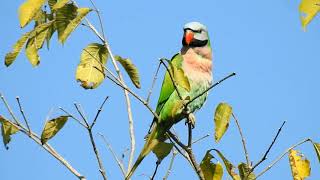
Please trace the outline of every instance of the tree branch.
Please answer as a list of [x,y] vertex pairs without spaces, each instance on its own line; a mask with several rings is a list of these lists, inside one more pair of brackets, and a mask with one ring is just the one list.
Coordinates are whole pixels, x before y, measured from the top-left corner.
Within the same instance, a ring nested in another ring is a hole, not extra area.
[[250,169],[251,167],[251,162],[249,156],[249,154],[246,147],[246,142],[241,128],[238,120],[234,114],[233,112],[232,115],[232,116],[235,121],[239,131],[243,147],[244,151],[247,164]]
[[110,143],[108,143],[108,142],[103,134],[99,133],[98,133],[101,137],[104,142],[111,153],[113,157],[117,163],[124,177],[125,177],[126,174],[123,163],[119,160]]
[[150,179],[150,180],[154,180],[154,178],[157,172],[159,165],[160,165],[160,161],[157,161],[156,164],[156,166],[153,174],[151,178]]
[[266,168],[256,176],[256,179],[262,175],[270,169],[279,161],[292,149],[300,145],[305,143],[306,142],[310,141],[312,140],[308,138],[306,139],[305,139],[292,146],[289,148],[282,154],[277,158]]
[[161,62],[159,62],[158,66],[153,79],[152,84],[147,97],[146,101],[148,104],[152,93],[152,91],[153,90],[156,80],[157,80],[157,76],[161,65]]
[[104,105],[107,100],[108,100],[109,96],[106,96],[103,102],[98,110],[96,115],[91,125],[90,124],[90,129],[92,129],[96,122],[100,113],[101,112]]
[[256,163],[251,169],[247,176],[249,176],[251,172],[253,172],[255,168],[261,164],[261,163],[267,159],[267,156],[272,147],[277,139],[281,131],[283,126],[285,125],[286,121],[284,121],[281,126],[278,130],[277,133],[272,142],[268,148],[264,155],[261,159],[261,160]]
[[31,134],[31,130],[28,122],[25,115],[24,111],[20,102],[20,99],[17,95],[16,99],[20,110],[20,112],[22,115],[25,123],[29,132],[29,134]]
[[7,102],[5,98],[1,93],[0,95],[2,100],[6,107],[8,111],[14,120],[16,122],[11,124],[20,130],[19,131],[26,135],[40,146],[56,159],[64,166],[73,174],[78,178],[81,180],[86,180],[86,178],[82,175],[75,169],[69,164],[69,162],[64,159],[51,145],[47,143],[43,144],[41,142],[41,138],[35,133],[30,129],[28,129],[21,124],[14,114],[12,110]]
[[178,151],[174,149],[174,150],[171,151],[173,152],[172,155],[168,169],[166,174],[163,178],[163,180],[167,180],[172,170],[174,160],[178,152]]

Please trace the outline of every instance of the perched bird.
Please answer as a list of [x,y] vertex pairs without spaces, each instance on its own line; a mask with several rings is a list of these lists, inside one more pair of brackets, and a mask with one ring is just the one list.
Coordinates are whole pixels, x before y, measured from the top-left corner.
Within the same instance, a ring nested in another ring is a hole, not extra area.
[[[166,133],[173,125],[186,117],[183,106],[179,105],[181,102],[179,95],[184,99],[192,99],[210,87],[212,83],[212,51],[206,26],[198,22],[192,22],[185,24],[183,30],[184,32],[182,42],[183,47],[181,48],[180,52],[173,56],[171,63],[175,68],[183,70],[184,74],[188,79],[190,87],[189,90],[177,83],[177,91],[175,88],[169,73],[166,72],[163,82],[156,109],[156,113],[159,115],[159,120],[154,119],[150,134],[148,135],[144,146],[140,154],[135,163],[127,175],[126,179],[130,178],[138,166],[142,161],[153,149],[157,144],[166,140]],[[188,107],[189,112],[194,112],[202,107],[207,97],[208,93],[204,94],[189,104]]]

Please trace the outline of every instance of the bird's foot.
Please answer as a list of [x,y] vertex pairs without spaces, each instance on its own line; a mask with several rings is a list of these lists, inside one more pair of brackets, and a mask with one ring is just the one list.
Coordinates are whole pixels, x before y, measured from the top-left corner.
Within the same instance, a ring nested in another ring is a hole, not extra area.
[[186,119],[185,124],[190,124],[192,129],[195,127],[196,118],[195,117],[193,113],[189,113]]

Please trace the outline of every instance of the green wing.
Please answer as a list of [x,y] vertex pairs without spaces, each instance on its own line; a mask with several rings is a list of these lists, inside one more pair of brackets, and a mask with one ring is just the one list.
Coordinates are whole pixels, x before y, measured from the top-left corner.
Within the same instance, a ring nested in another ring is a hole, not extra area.
[[[175,90],[173,83],[168,72],[166,70],[165,76],[163,81],[161,90],[156,109],[156,113],[159,114],[162,109],[164,105],[167,101],[171,95]],[[181,68],[182,63],[183,59],[180,53],[178,53],[172,57],[171,61],[172,65],[178,68]]]

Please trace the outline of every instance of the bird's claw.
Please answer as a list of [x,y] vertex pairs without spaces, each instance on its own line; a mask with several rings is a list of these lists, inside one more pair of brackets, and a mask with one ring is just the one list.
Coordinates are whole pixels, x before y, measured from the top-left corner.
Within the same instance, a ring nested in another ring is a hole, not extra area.
[[187,119],[186,117],[185,125],[188,124],[190,124],[192,129],[195,127],[196,118],[195,117],[193,114],[194,113],[189,113]]

